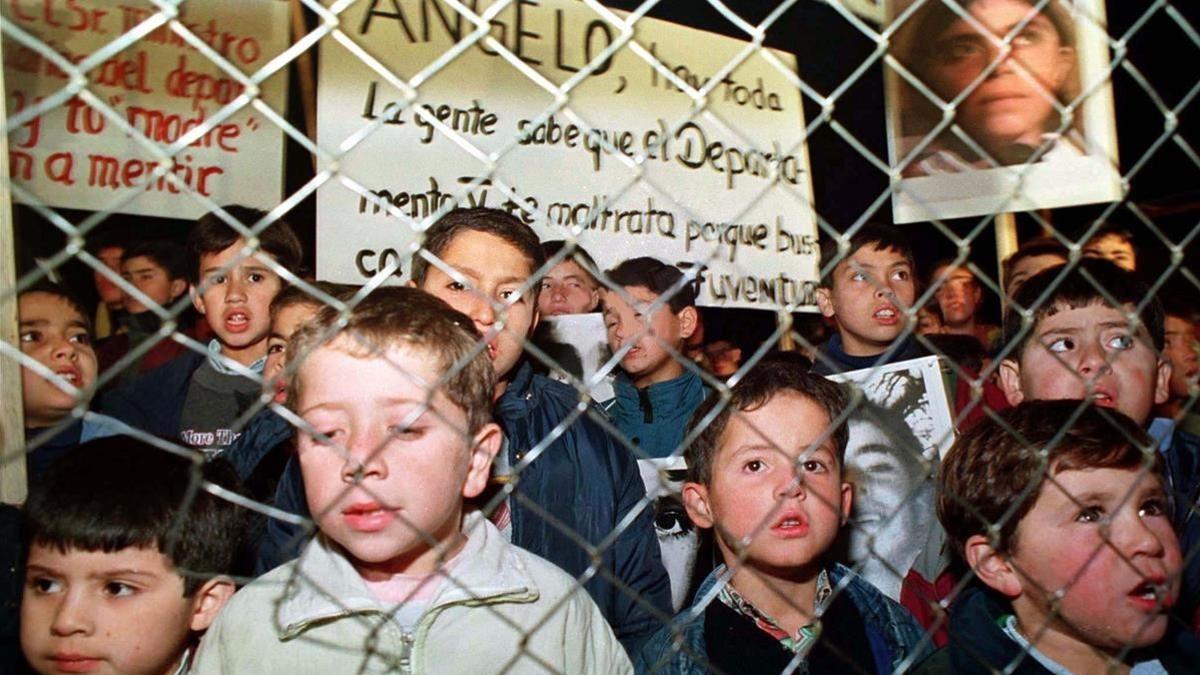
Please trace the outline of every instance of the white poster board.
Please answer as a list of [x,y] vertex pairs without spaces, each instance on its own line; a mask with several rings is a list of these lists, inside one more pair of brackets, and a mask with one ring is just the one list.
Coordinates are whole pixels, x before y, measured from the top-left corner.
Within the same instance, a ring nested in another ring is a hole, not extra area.
[[[78,96],[12,130],[8,140],[13,181],[48,206],[104,211],[130,192],[142,193],[117,209],[124,213],[194,219],[206,211],[202,204],[164,178],[151,176],[161,162]],[[90,70],[88,90],[117,111],[130,125],[164,148],[214,115],[243,92],[244,87],[166,25],[162,25]],[[279,204],[282,194],[283,131],[247,105],[175,155],[173,173],[192,189],[221,205],[234,203],[267,209]],[[36,38],[76,64],[153,16],[158,11],[152,4],[105,0],[14,0],[2,4],[2,19]],[[289,45],[288,4],[274,0],[208,0],[182,4],[178,21],[243,72],[252,75]],[[68,86],[68,76],[41,53],[6,36],[4,44],[4,73],[8,116],[13,116]],[[261,98],[276,112],[286,110],[286,69],[262,83]]]
[[902,579],[931,545],[938,551],[943,539],[936,516],[934,500],[935,493],[932,469],[955,441],[953,413],[938,357],[925,357],[829,377],[833,380],[855,385],[865,398],[850,416],[844,471],[845,480],[854,486],[854,501],[849,525],[844,531],[845,560],[860,566],[859,572],[892,599],[899,599]]
[[[389,110],[403,95],[386,77],[334,39],[321,41],[317,134],[322,147],[347,151],[338,161],[341,178],[319,188],[317,202],[317,276],[322,280],[359,284],[390,263],[399,264],[398,278],[406,278],[415,228],[441,205],[500,207],[529,222],[544,241],[575,236],[604,269],[633,256],[652,255],[672,264],[705,264],[699,299],[701,305],[774,309],[790,305],[812,309],[817,278],[818,248],[800,93],[793,81],[794,57],[753,51],[730,73],[721,70],[748,48],[748,43],[648,18],[636,20],[633,41],[693,87],[715,78],[703,113],[693,113],[693,99],[626,45],[569,91],[565,108],[555,110],[555,96],[543,86],[562,86],[622,35],[616,15],[601,16],[582,2],[568,0],[514,1],[492,19],[491,35],[516,55],[520,69],[484,43],[472,44],[442,65],[439,58],[467,42],[472,25],[445,5],[399,0],[394,3],[357,3],[341,15],[341,27],[373,60],[406,82],[420,81],[414,105]],[[451,134],[435,127],[417,108],[442,121]],[[347,184],[350,180],[369,193],[366,197]],[[357,135],[373,123],[377,126],[365,138]]]
[[612,353],[608,345],[603,317],[600,313],[542,316],[530,341],[554,363],[554,368],[540,361],[535,362],[535,367],[547,370],[548,377],[561,382],[586,389],[594,402],[602,403],[615,397],[614,386],[615,372],[602,373],[602,368],[612,359]]
[[[893,212],[897,223],[1062,207],[1117,200],[1122,196],[1103,0],[1051,0],[1037,13],[1031,3],[986,3],[930,1],[908,16],[913,0],[889,0],[889,16],[893,22],[903,18],[892,41],[890,53],[908,71],[909,79],[890,66],[886,74],[890,157],[901,174],[893,180]],[[952,126],[944,126],[942,103],[956,103]],[[1079,105],[1069,118],[1062,117],[1067,105]],[[1000,51],[1007,39],[1008,58]]]

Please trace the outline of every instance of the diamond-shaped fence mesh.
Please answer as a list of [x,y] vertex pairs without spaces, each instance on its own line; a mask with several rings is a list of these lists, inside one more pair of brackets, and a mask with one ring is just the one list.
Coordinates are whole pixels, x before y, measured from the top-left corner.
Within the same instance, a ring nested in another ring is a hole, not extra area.
[[[1200,174],[1192,109],[1200,81],[1185,65],[1200,55],[1199,13],[1188,2],[1105,3],[1100,0],[845,0],[601,2],[597,0],[12,0],[0,8],[6,140],[0,291],[0,498],[40,512],[3,511],[5,531],[5,640],[5,669],[224,672],[1200,672],[1200,417],[1200,282],[1194,272]],[[111,488],[145,467],[82,461],[123,447],[168,454],[189,468],[183,484],[146,474],[144,491]],[[186,578],[184,596],[157,584]]]

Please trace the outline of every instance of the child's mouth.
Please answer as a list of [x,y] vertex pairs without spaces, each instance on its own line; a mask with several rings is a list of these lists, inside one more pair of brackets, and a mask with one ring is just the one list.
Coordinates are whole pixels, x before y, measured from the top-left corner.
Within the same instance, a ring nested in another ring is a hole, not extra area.
[[78,654],[68,653],[56,653],[50,659],[57,667],[61,672],[88,672],[97,668],[102,664],[100,659]]
[[55,371],[57,375],[69,383],[74,387],[80,388],[82,379],[80,371],[77,368],[69,367]]
[[226,315],[224,323],[227,330],[233,333],[240,333],[245,331],[249,328],[250,322],[250,318],[248,314],[242,311],[234,311]]
[[1144,611],[1150,612],[1167,611],[1174,604],[1174,600],[1164,580],[1150,579],[1135,587],[1128,595],[1135,606]]
[[380,504],[372,501],[352,504],[343,509],[342,514],[344,520],[350,528],[361,532],[375,532],[381,530],[393,521],[396,517],[395,511],[387,509]]
[[772,529],[776,534],[785,538],[800,537],[806,536],[809,530],[808,524],[806,520],[802,515],[796,514],[786,514],[776,522]]
[[899,321],[899,314],[895,307],[891,306],[885,306],[878,309],[874,312],[873,316],[876,321],[885,325],[892,325]]

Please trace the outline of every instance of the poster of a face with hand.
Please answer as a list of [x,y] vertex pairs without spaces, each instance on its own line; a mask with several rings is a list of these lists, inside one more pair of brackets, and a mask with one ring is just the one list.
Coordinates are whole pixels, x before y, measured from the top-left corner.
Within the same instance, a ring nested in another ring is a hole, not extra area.
[[887,71],[888,109],[892,163],[899,171],[893,203],[897,223],[1110,201],[1121,197],[1103,4],[1097,0],[892,0],[889,16],[897,30],[889,52],[898,64]]
[[852,515],[839,543],[841,558],[854,565],[865,578],[893,599],[898,599],[903,579],[930,542],[940,545],[941,540],[935,507],[934,468],[955,439],[952,412],[937,357],[927,357],[830,377],[860,390],[863,398],[856,403],[849,419],[849,436],[843,468],[844,479],[853,485]]

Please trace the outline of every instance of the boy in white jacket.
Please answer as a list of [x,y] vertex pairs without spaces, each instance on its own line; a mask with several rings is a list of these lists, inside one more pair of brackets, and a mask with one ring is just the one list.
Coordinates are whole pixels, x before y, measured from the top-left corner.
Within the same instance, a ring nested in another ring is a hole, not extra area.
[[539,557],[512,546],[488,520],[463,504],[483,493],[502,434],[490,417],[496,375],[470,319],[428,294],[408,287],[378,289],[344,316],[329,307],[291,337],[287,352],[299,362],[289,386],[289,405],[305,423],[296,442],[308,503],[320,532],[298,560],[277,568],[238,593],[207,634],[194,665],[194,673],[557,672],[631,672],[629,660],[595,605],[574,579]]

